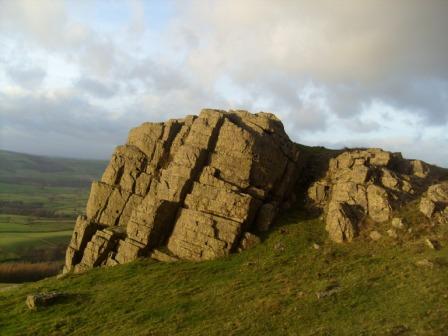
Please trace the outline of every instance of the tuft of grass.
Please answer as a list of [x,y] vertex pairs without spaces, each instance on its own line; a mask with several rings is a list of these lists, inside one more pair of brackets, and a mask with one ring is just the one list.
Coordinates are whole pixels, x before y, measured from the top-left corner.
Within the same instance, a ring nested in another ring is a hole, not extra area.
[[[158,263],[147,259],[111,268],[95,269],[80,275],[71,275],[63,279],[48,279],[0,292],[0,334],[6,335],[305,335],[444,335],[448,329],[448,250],[445,246],[440,250],[414,249],[412,243],[386,244],[357,239],[351,244],[338,245],[326,240],[323,222],[314,218],[308,218],[299,210],[294,210],[283,215],[278,225],[262,237],[263,242],[251,250],[214,261],[197,262]],[[30,312],[25,305],[26,294],[53,290],[68,293],[69,297],[60,304]],[[422,259],[432,260],[434,267],[418,267],[415,262]]]

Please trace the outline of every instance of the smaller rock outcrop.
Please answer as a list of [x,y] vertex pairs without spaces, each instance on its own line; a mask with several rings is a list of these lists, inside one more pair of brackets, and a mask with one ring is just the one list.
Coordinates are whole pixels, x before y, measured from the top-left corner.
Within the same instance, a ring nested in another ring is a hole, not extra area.
[[428,188],[426,193],[422,196],[419,207],[421,212],[428,218],[435,222],[442,223],[448,223],[448,181],[432,185]]
[[363,223],[367,217],[372,221],[378,223],[389,221],[392,217],[393,211],[405,203],[415,198],[430,179],[430,166],[419,160],[404,160],[400,153],[393,153],[377,149],[358,149],[346,151],[334,158],[330,159],[328,169],[324,177],[311,185],[307,192],[312,204],[324,210],[327,230],[331,239],[337,242],[351,241],[354,237],[358,235]]

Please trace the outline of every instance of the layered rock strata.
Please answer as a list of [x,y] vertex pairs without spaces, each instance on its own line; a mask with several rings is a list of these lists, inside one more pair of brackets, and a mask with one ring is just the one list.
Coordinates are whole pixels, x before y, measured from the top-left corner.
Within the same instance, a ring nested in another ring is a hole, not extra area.
[[131,130],[126,144],[117,148],[100,181],[93,182],[86,210],[86,216],[79,216],[66,254],[65,273],[72,270],[79,272],[96,266],[122,264],[143,256],[166,254],[168,258],[194,260],[204,260],[225,256],[238,249],[246,232],[256,230],[267,230],[273,221],[281,204],[289,197],[299,172],[299,152],[297,146],[287,136],[280,121],[274,115],[267,113],[253,114],[243,111],[202,110],[199,116],[188,116],[184,119],[170,120],[164,123],[145,123]]
[[358,235],[362,225],[367,218],[376,223],[386,222],[391,219],[393,211],[421,194],[423,190],[433,179],[430,166],[419,160],[404,160],[400,153],[387,152],[380,149],[367,149],[365,150],[348,150],[329,161],[329,166],[325,177],[312,184],[308,191],[308,196],[314,206],[321,207],[324,211],[327,230],[331,239],[337,242],[351,241],[354,237]]

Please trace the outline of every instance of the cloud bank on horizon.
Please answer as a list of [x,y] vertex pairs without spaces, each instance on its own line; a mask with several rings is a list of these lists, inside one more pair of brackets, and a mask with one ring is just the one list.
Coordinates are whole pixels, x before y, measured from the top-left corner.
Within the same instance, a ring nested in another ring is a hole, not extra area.
[[296,142],[333,147],[373,146],[401,152],[407,157],[417,158],[448,167],[448,38],[448,1],[387,0],[299,1],[238,0],[217,1],[102,1],[0,0],[0,148],[39,154],[93,158],[108,158],[116,145],[123,143],[129,129],[145,121],[159,121],[195,113],[204,107],[273,112],[281,118],[290,137]]

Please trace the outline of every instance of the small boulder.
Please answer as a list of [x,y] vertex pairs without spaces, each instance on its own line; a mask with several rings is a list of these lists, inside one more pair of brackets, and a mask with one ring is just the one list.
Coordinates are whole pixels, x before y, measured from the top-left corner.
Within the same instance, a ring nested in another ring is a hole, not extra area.
[[427,259],[423,259],[416,262],[416,264],[417,266],[421,267],[432,268],[434,267],[434,263],[430,261]]
[[54,303],[62,297],[64,296],[64,293],[56,292],[49,292],[45,293],[40,293],[28,295],[26,299],[26,303],[27,307],[31,310],[35,310],[39,308],[39,307],[48,306]]
[[389,229],[387,232],[388,236],[394,239],[397,239],[398,237],[398,235],[395,229]]
[[240,242],[240,244],[238,250],[239,252],[253,247],[261,242],[260,238],[254,234],[253,234],[249,232],[245,232]]
[[317,292],[316,293],[317,298],[320,299],[327,297],[332,296],[337,293],[341,290],[341,288],[338,283],[334,283],[329,285],[323,291]]
[[377,241],[382,238],[382,235],[377,231],[375,230],[370,232],[369,236],[373,241]]
[[404,224],[402,219],[396,217],[392,219],[391,223],[392,227],[397,228],[395,229],[400,229],[400,230],[405,228],[405,224]]

